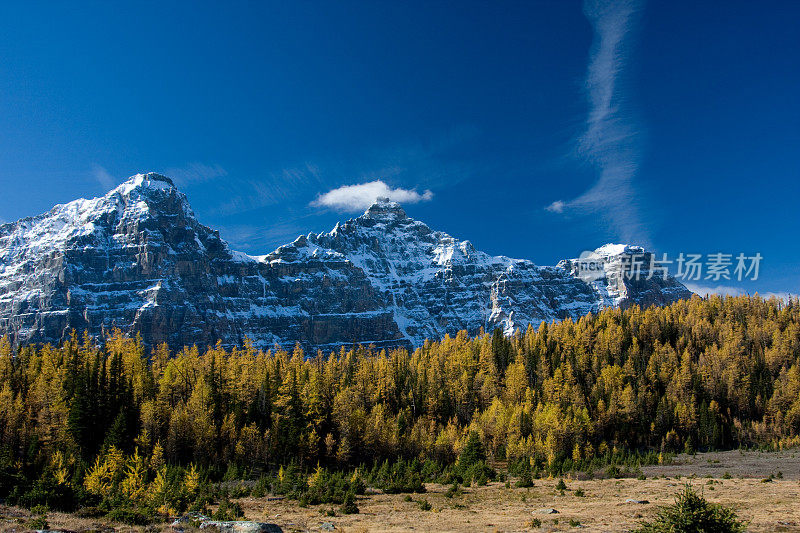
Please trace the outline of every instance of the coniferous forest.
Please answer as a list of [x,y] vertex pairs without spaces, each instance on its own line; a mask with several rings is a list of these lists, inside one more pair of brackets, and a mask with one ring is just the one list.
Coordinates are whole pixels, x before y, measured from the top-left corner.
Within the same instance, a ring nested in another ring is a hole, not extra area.
[[[506,338],[499,330],[472,338],[463,332],[409,351],[355,347],[328,354],[279,349],[261,351],[248,344],[234,349],[186,347],[174,354],[164,345],[150,349],[116,331],[101,344],[76,334],[61,346],[11,346],[7,338],[0,341],[0,498],[28,507],[41,505],[68,510],[87,508],[131,522],[203,506],[218,497],[210,488],[215,481],[251,479],[250,490],[288,495],[306,503],[335,502],[347,507],[367,483],[391,492],[424,491],[423,481],[478,482],[510,472],[523,482],[536,472],[557,473],[657,461],[674,452],[745,447],[781,448],[800,444],[800,302],[755,297],[695,298],[664,307],[611,309],[575,320],[546,324]],[[235,517],[233,505],[219,507]]]

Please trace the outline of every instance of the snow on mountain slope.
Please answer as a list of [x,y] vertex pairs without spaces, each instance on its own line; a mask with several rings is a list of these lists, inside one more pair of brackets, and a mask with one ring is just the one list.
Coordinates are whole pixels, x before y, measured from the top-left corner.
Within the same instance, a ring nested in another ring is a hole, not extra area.
[[166,342],[172,345],[239,344],[246,336],[259,346],[302,344],[322,348],[354,343],[417,346],[426,338],[437,338],[456,331],[501,328],[508,333],[541,321],[575,317],[609,306],[664,303],[690,295],[676,280],[635,284],[620,276],[621,260],[634,249],[609,245],[593,252],[607,267],[605,276],[588,280],[575,260],[562,261],[557,267],[539,267],[528,261],[491,256],[407,216],[398,204],[381,199],[359,217],[337,225],[330,233],[305,235],[265,256],[255,257],[231,250],[216,232],[198,223],[186,199],[167,178],[154,174],[138,174],[102,197],[59,205],[47,213],[0,226],[0,334],[7,333],[18,343],[63,340],[73,328],[100,336],[114,327],[141,334],[146,343]]
[[[467,241],[458,241],[445,233],[432,230],[423,223],[409,218],[397,203],[379,199],[363,216],[338,225],[330,232],[318,235],[312,234],[293,243],[293,248],[299,251],[312,247],[317,252],[344,257],[365,273],[371,283],[383,296],[402,335],[414,345],[419,345],[427,338],[435,338],[464,329],[474,332],[481,327],[490,330],[501,327],[510,334],[516,327],[585,313],[597,308],[592,290],[561,270],[539,268],[529,261],[490,256],[477,250]],[[279,260],[285,252],[285,247],[268,256],[271,261]]]
[[676,300],[690,298],[691,292],[673,277],[669,275],[653,254],[638,246],[619,244],[607,244],[590,252],[584,252],[579,258],[559,261],[558,266],[591,286],[597,295],[599,308],[614,307],[625,307],[634,303],[646,307],[652,305],[664,305]]

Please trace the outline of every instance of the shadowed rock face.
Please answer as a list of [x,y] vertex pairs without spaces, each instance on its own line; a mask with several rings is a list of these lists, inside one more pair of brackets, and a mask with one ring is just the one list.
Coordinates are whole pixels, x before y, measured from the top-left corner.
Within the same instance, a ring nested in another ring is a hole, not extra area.
[[[309,348],[332,348],[342,344],[371,343],[380,346],[418,346],[424,339],[464,330],[503,328],[507,332],[543,321],[575,317],[610,306],[662,304],[690,296],[688,290],[672,278],[608,284],[608,278],[585,280],[573,262],[564,261],[555,267],[539,267],[528,261],[490,256],[408,217],[398,204],[381,199],[360,217],[340,224],[329,233],[305,235],[267,255],[256,258],[231,250],[216,231],[198,223],[187,201],[168,178],[155,174],[137,175],[100,198],[56,206],[48,213],[0,226],[0,334],[8,334],[15,343],[60,342],[74,330],[100,336],[117,327],[130,334],[139,333],[148,345],[164,342],[175,348],[185,345],[241,344],[245,337],[262,347],[300,343]],[[631,251],[608,255],[608,273],[614,273],[614,260]]]

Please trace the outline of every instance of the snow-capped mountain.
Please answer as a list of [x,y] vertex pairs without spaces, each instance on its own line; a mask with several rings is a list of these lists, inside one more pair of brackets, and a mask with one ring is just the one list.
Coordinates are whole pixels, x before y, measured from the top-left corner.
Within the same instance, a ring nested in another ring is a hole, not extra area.
[[[607,245],[578,259],[561,261],[556,267],[538,267],[530,261],[491,256],[407,216],[397,203],[380,199],[361,216],[338,225],[328,233],[305,235],[265,256],[253,257],[230,249],[217,232],[199,223],[185,198],[166,176],[139,173],[101,198],[79,200],[57,206],[45,214],[0,226],[0,335],[8,333],[14,342],[59,342],[73,330],[101,336],[115,327],[132,334],[140,333],[147,344],[166,342],[174,347],[195,344],[241,344],[246,336],[258,346],[303,344],[307,347],[328,348],[343,344],[361,343],[382,346],[419,346],[425,338],[435,339],[458,331],[501,328],[507,333],[544,321],[575,317],[610,306],[664,304],[692,294],[672,277],[629,278],[625,274],[630,256],[650,260],[651,255],[638,247]],[[587,261],[600,266],[601,273],[585,268]]]

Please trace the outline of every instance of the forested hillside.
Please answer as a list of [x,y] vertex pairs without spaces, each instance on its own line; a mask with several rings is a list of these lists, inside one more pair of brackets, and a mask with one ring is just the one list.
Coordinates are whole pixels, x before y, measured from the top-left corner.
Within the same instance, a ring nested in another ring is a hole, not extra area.
[[465,334],[430,342],[413,352],[373,350],[366,347],[310,356],[299,350],[258,351],[249,345],[229,351],[219,347],[201,351],[194,346],[173,354],[164,346],[147,353],[140,342],[115,334],[101,347],[76,336],[62,346],[27,346],[13,351],[7,339],[0,342],[0,427],[2,495],[30,489],[36,482],[94,491],[109,457],[134,456],[136,482],[143,487],[157,479],[164,465],[221,469],[237,465],[270,471],[293,462],[299,470],[324,466],[344,468],[402,458],[454,463],[471,432],[479,436],[489,462],[526,459],[541,468],[563,470],[624,452],[677,451],[757,445],[783,447],[800,442],[800,303],[753,297],[715,298],[679,301],[665,307],[611,309],[573,321],[540,325],[508,338],[497,332],[472,338]]

